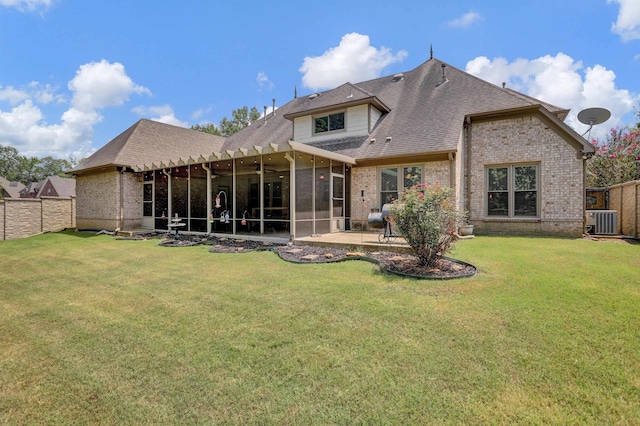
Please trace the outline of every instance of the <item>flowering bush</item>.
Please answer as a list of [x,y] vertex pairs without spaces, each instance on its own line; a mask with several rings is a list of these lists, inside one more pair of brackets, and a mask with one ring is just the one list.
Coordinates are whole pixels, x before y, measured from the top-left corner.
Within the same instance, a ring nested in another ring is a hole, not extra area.
[[640,179],[640,132],[636,129],[625,128],[612,128],[605,141],[599,141],[593,140],[592,144],[596,149],[596,153],[587,163],[587,171],[586,182],[588,187],[605,187],[634,180]]
[[438,184],[431,186],[420,184],[405,190],[401,200],[394,201],[391,208],[391,218],[400,235],[404,237],[413,250],[421,265],[432,266],[442,257],[451,250],[458,237],[457,232],[458,225],[464,221],[465,215],[457,210],[452,199],[453,190],[447,187],[443,187]]

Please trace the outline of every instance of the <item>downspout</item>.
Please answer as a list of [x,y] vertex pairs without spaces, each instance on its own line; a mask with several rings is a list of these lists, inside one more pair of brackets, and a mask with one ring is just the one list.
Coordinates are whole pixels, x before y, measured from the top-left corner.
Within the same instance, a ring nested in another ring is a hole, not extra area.
[[120,181],[119,179],[120,189],[119,211],[118,224],[117,229],[123,230],[124,220],[124,193],[123,195],[124,187],[124,181],[123,183],[124,177],[125,169],[123,166],[120,170]]
[[[468,220],[472,221],[472,214],[470,211],[470,186],[471,173],[470,169],[471,159],[471,152],[472,136],[471,121],[471,117],[466,117],[464,127],[465,131],[464,140],[464,145],[463,149],[464,155],[461,174],[462,173],[461,179],[464,185],[463,192],[464,201],[463,210],[469,211],[469,216]],[[484,214],[483,212],[480,217]]]
[[168,183],[167,184],[167,219],[168,223],[170,223],[172,215],[172,193],[171,170],[167,171],[167,169],[162,169],[162,173],[167,176]]
[[207,209],[206,207],[207,215],[207,234],[211,234],[211,223],[209,220],[208,215],[211,214],[212,209],[212,205],[211,182],[211,170],[206,163],[202,163],[202,167],[207,173]]
[[450,152],[449,154],[448,152],[449,168],[449,180],[450,178],[449,186],[453,189],[455,190],[455,170],[454,153]]

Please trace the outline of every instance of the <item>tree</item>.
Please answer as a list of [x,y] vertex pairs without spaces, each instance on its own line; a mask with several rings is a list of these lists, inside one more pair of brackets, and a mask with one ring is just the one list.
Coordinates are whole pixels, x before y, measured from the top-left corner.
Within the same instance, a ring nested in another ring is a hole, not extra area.
[[28,157],[20,155],[16,148],[8,146],[0,146],[0,175],[10,181],[18,181],[26,185],[33,182],[38,182],[43,180],[49,176],[65,176],[65,171],[70,169],[80,162],[72,158],[68,159],[55,159],[49,156],[43,158],[33,157]]
[[0,176],[1,176],[10,181],[18,181],[17,177],[19,173],[20,160],[20,156],[18,150],[13,147],[0,145]]
[[260,118],[260,114],[255,106],[250,109],[246,106],[233,110],[231,120],[224,116],[217,127],[212,122],[205,125],[195,125],[191,126],[191,129],[224,137],[230,136],[248,126]]
[[606,187],[626,182],[640,179],[640,133],[637,127],[633,128],[625,127],[611,129],[605,140],[601,142],[593,140],[592,143],[596,150],[595,154],[587,163],[587,167],[586,185],[593,188]]
[[465,215],[457,209],[452,199],[453,190],[447,187],[443,187],[438,184],[431,186],[420,184],[407,189],[402,196],[402,200],[397,200],[392,204],[391,211],[392,220],[399,232],[405,239],[418,259],[419,264],[427,266],[434,266],[445,254],[451,250],[458,237],[456,228],[465,220]]

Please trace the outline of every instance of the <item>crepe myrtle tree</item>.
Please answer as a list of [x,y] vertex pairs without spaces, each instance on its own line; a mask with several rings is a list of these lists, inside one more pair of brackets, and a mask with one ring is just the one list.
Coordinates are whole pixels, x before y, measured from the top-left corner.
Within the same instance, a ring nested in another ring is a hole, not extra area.
[[410,187],[404,191],[400,200],[394,201],[391,207],[391,219],[400,235],[404,237],[418,259],[419,264],[426,266],[433,266],[447,253],[452,250],[454,243],[458,238],[457,227],[465,221],[466,215],[457,209],[453,200],[453,189],[436,184],[432,185],[421,184]]

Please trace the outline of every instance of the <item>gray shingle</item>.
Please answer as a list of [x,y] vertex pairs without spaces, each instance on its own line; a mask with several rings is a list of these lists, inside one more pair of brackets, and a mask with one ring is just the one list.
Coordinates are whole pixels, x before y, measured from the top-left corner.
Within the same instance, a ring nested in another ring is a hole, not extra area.
[[111,166],[125,166],[129,167],[163,161],[174,160],[181,158],[187,160],[191,155],[194,159],[201,155],[209,156],[213,151],[219,151],[224,141],[224,138],[189,129],[145,119],[141,119],[88,158],[69,173],[75,173],[87,170]]
[[[277,110],[275,115],[268,116],[266,124],[261,120],[226,139],[223,149],[235,150],[241,147],[264,146],[272,143],[283,144],[293,136],[293,124],[288,119],[328,108],[361,101],[367,103],[375,99],[388,108],[388,112],[382,115],[370,135],[362,139],[345,141],[341,138],[311,145],[356,158],[360,160],[385,157],[455,151],[463,128],[463,122],[466,115],[477,113],[510,109],[536,105],[541,105],[559,117],[567,111],[509,89],[501,88],[435,59],[431,59],[405,74],[399,79],[388,76],[355,84],[347,83],[334,89],[319,93],[311,100],[308,96],[294,99]],[[369,138],[384,142],[388,136],[393,140],[389,143],[365,143]],[[443,63],[447,81],[439,85],[442,80]]]

